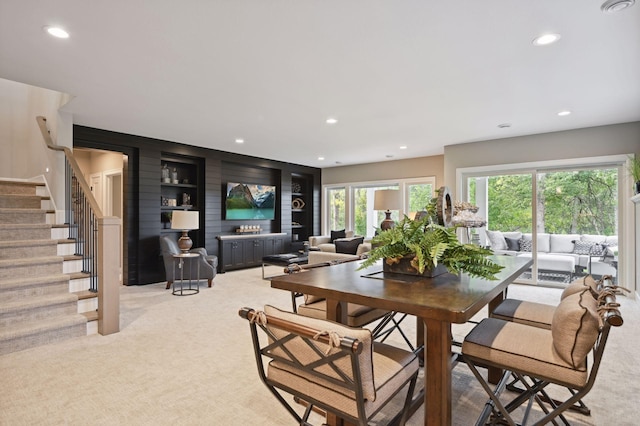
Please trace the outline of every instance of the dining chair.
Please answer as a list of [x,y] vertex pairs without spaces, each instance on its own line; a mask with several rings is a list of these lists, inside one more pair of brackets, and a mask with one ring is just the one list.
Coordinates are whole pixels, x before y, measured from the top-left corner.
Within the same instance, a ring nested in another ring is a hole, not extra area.
[[[384,342],[392,333],[397,331],[410,349],[417,353],[416,347],[402,329],[400,324],[406,319],[407,314],[382,309],[378,309],[359,304],[349,303],[347,306],[347,319],[346,324],[353,327],[363,327],[375,323],[372,330],[374,340]],[[325,319],[327,310],[325,298],[314,295],[296,292],[292,292],[291,296],[293,312],[312,318]],[[311,269],[322,267],[329,267],[336,264],[354,261],[362,259],[357,258],[355,259],[335,259],[330,261],[305,265],[289,265],[285,268],[284,272],[289,274]],[[301,298],[304,303],[298,303]]]
[[[401,414],[401,426],[406,422],[419,368],[416,354],[402,349],[373,341],[371,331],[364,328],[355,328],[322,319],[309,318],[266,305],[263,312],[248,308],[240,308],[239,315],[249,321],[255,357],[260,378],[270,391],[300,425],[308,425],[309,414],[317,407],[359,425],[364,426],[404,388],[408,387]],[[295,399],[305,401],[307,406],[302,417],[284,398],[283,393],[293,395]]]
[[[510,413],[526,402],[527,406],[520,424],[526,424],[535,401],[543,413],[543,417],[535,421],[534,425],[542,425],[560,418],[566,425],[570,424],[562,413],[582,399],[591,389],[595,381],[611,326],[621,326],[623,322],[616,299],[617,289],[605,287],[600,291],[599,300],[594,299],[589,288],[563,298],[553,314],[550,329],[494,318],[483,319],[464,339],[462,347],[462,357],[490,398],[476,424],[484,424],[491,414],[494,421],[516,425]],[[513,373],[525,389],[509,402],[503,403],[500,398]],[[477,367],[494,367],[505,371],[502,378],[493,389],[480,373]],[[546,389],[551,383],[569,389],[569,396],[562,403],[550,397]],[[590,370],[587,359],[590,352],[592,357]]]

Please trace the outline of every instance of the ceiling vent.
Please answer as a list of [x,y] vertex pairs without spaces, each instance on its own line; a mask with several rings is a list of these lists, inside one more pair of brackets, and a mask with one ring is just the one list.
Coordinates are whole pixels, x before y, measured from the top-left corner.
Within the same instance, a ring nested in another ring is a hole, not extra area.
[[607,0],[601,5],[601,10],[606,13],[612,13],[619,12],[632,6],[635,4],[635,0]]

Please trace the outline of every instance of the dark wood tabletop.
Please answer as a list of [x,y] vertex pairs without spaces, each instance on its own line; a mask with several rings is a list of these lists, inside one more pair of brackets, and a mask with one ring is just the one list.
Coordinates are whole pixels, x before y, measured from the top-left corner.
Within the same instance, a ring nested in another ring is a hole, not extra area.
[[429,318],[452,323],[463,323],[467,321],[506,288],[506,286],[531,265],[531,259],[525,259],[509,256],[493,256],[494,261],[506,267],[498,274],[498,280],[493,281],[477,278],[470,278],[467,274],[455,275],[447,273],[433,278],[416,277],[407,275],[391,274],[382,274],[382,265],[376,265],[359,271],[360,262],[348,262],[328,267],[310,269],[294,274],[274,277],[270,283],[273,288],[295,291],[373,307],[404,312],[424,318]]
[[504,267],[495,280],[472,278],[465,274],[455,275],[448,273],[432,278],[382,273],[382,264],[358,271],[361,262],[349,262],[327,267],[313,268],[293,274],[273,277],[270,284],[274,288],[321,296],[327,298],[327,318],[339,321],[345,319],[346,303],[356,303],[372,307],[411,314],[421,318],[424,324],[425,360],[424,425],[451,425],[451,323],[465,323],[488,304],[490,310],[500,302],[508,285],[531,266],[533,260],[507,256],[492,256],[493,260]]

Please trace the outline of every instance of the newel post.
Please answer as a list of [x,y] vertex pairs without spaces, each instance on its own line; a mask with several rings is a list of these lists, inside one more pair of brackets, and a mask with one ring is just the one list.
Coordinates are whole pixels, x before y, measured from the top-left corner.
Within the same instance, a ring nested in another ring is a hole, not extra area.
[[118,332],[120,324],[119,313],[120,302],[119,298],[120,292],[120,283],[119,274],[120,262],[119,258],[120,248],[120,219],[117,217],[104,217],[98,219],[98,251],[99,255],[98,266],[98,333],[102,335],[106,335]]

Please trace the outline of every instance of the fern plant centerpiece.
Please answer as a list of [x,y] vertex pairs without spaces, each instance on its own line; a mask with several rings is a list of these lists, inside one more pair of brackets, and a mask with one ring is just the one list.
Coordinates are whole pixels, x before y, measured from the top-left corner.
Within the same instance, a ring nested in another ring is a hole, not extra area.
[[[429,216],[415,221],[406,217],[393,228],[381,232],[372,239],[372,249],[360,267],[362,269],[371,266],[379,260],[384,259],[386,271],[434,276],[448,271],[453,274],[463,271],[473,276],[492,280],[496,280],[496,275],[503,267],[490,260],[488,256],[494,253],[490,250],[471,244],[463,244],[458,241],[454,228],[448,228],[431,222]],[[410,265],[408,273],[393,269],[393,265],[399,265],[408,261]],[[444,265],[446,270],[438,271],[440,265]]]

